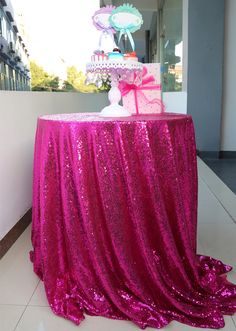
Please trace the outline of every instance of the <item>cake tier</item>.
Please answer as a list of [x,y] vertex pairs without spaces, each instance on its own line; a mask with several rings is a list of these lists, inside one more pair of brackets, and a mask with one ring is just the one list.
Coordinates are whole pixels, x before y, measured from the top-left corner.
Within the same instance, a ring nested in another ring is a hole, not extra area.
[[122,70],[128,70],[141,71],[143,68],[143,64],[139,62],[130,60],[128,61],[120,60],[122,61],[112,60],[105,60],[107,61],[97,62],[93,62],[87,63],[86,67],[86,71],[89,72],[100,71],[104,71],[108,72],[111,70],[117,69]]
[[112,53],[108,53],[108,59],[112,61],[119,61],[117,62],[122,61],[124,60],[124,55],[120,53],[116,52],[110,52]]

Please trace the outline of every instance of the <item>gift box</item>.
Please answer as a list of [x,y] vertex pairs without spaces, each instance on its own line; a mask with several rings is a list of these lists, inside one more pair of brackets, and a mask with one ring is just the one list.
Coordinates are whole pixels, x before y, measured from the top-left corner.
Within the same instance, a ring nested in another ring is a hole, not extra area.
[[122,96],[123,105],[130,113],[135,114],[162,113],[164,110],[164,105],[162,101],[161,80],[160,69],[160,65],[161,64],[157,63],[144,64],[142,75],[142,80],[141,85],[138,81],[138,77],[134,80],[133,84],[123,81],[120,82],[119,86]]

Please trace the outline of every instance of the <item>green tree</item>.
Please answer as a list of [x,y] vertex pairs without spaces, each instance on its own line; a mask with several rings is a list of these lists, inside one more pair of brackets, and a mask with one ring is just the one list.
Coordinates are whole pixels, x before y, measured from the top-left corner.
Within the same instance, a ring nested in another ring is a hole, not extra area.
[[81,71],[78,71],[75,66],[72,66],[67,68],[67,80],[64,84],[64,87],[66,91],[77,91],[85,93],[91,93],[96,92],[105,91],[109,89],[109,85],[107,84],[103,84],[102,88],[97,88],[96,85],[92,84],[86,85],[85,82],[86,78],[85,74]]
[[63,90],[67,92],[72,92],[76,91],[76,90],[72,84],[67,81],[64,81],[64,83],[62,89]]
[[77,86],[78,86],[81,80],[80,74],[77,70],[75,66],[72,66],[67,68],[67,82],[73,86],[75,89],[76,87]]
[[59,89],[59,77],[55,76],[49,76],[48,87],[52,89],[52,91],[55,91]]
[[36,62],[32,61],[31,61],[30,65],[31,77],[31,86],[33,91],[57,91],[59,88],[59,78],[55,76],[49,74],[45,71],[44,71],[43,67],[39,66]]
[[96,86],[94,84],[90,85],[86,85],[85,82],[86,77],[82,71],[78,71],[75,66],[71,66],[67,68],[67,88],[68,86],[70,90],[72,90],[72,86],[75,91],[85,92],[84,93],[94,92],[98,92],[98,90]]
[[32,60],[30,64],[31,78],[31,82],[32,90],[33,90],[38,87],[43,87],[45,83],[46,77],[46,73],[43,69],[43,68],[38,65],[33,61]]
[[51,91],[58,92],[56,91],[71,92],[75,92],[77,91],[85,93],[91,93],[95,92],[106,91],[110,89],[109,83],[104,83],[102,87],[98,88],[93,84],[85,85],[86,76],[82,71],[78,71],[75,66],[67,67],[67,80],[63,84],[62,88],[59,88],[59,77],[51,75],[44,70],[43,67],[39,66],[36,62],[32,61],[30,64],[31,74],[31,85],[33,91]]

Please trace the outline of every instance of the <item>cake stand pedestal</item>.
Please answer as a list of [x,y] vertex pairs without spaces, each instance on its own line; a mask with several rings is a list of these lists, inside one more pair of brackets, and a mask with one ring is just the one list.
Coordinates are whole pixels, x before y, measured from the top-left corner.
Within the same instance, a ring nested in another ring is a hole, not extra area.
[[107,61],[98,62],[94,62],[88,63],[86,67],[87,77],[87,81],[90,82],[98,81],[103,79],[103,77],[108,77],[111,82],[111,88],[108,94],[108,98],[110,102],[110,105],[102,109],[99,116],[106,117],[126,117],[132,115],[122,106],[118,104],[121,100],[121,93],[119,89],[119,81],[122,80],[126,81],[132,84],[134,81],[134,79],[142,80],[142,74],[143,64],[135,61],[119,61],[121,62],[107,60]]

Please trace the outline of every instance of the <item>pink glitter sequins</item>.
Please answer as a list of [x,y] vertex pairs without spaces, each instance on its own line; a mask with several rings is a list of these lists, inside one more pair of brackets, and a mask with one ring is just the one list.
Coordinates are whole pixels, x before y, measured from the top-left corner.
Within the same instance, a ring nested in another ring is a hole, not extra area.
[[197,181],[196,152],[193,123],[190,116],[173,114],[145,115],[118,119],[102,118],[95,114],[47,115],[38,120],[35,148],[34,168],[32,241],[34,250],[31,254],[35,272],[43,279],[48,300],[54,313],[69,319],[78,324],[84,319],[84,313],[118,319],[131,320],[142,328],[149,327],[160,328],[175,320],[193,326],[209,328],[219,328],[224,326],[223,314],[233,314],[236,310],[236,287],[220,275],[229,271],[230,267],[212,258],[196,255],[197,199]]

